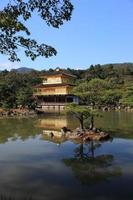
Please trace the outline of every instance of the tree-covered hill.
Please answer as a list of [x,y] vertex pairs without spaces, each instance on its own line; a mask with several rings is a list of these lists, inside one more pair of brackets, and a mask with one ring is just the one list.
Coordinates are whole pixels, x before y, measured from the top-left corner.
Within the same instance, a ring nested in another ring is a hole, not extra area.
[[[133,107],[133,63],[124,63],[120,64],[92,65],[85,69],[72,69],[70,68],[64,69],[67,73],[71,73],[77,77],[74,81],[75,87],[73,91],[74,94],[80,96],[82,104],[83,103],[99,106],[113,106],[111,107],[119,106],[123,106],[127,107],[128,106]],[[20,106],[26,106],[31,107],[34,105],[33,92],[33,86],[41,82],[40,75],[48,72],[52,72],[53,69],[38,71],[29,69],[30,70],[24,70],[11,70],[10,72],[6,70],[0,72],[0,107],[9,108],[16,108]]]
[[97,106],[122,107],[126,107],[128,106],[133,107],[133,71],[132,67],[127,65],[122,64],[115,65],[117,64],[99,65],[100,64],[93,66],[92,64],[86,71],[85,69],[83,73],[80,73],[80,77],[78,81],[77,82],[76,86],[73,91],[76,95],[80,96],[82,102],[90,105]]
[[13,69],[10,71],[14,71],[18,73],[28,73],[36,70],[34,70],[34,69],[26,67],[19,67],[21,68]]
[[92,65],[87,68],[83,70],[80,69],[76,70],[75,69],[67,68],[68,71],[75,75],[77,75],[77,77],[82,78],[86,77],[89,73],[90,77],[93,73],[93,76],[99,77],[98,76],[101,78],[106,78],[104,77],[109,76],[109,73],[115,73],[113,72],[117,73],[117,74],[122,76],[123,75],[133,75],[133,63],[115,63],[113,64],[108,64],[102,65],[98,64],[96,65]]
[[117,69],[117,68],[126,69],[128,68],[129,69],[132,71],[133,71],[133,63],[115,63],[111,64],[106,64],[101,66],[106,67],[110,66],[108,65],[113,65],[113,67]]

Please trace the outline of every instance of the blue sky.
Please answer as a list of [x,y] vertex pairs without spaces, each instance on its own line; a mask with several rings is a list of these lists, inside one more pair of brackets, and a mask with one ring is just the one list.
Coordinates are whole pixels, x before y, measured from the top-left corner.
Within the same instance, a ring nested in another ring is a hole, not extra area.
[[[60,67],[64,68],[69,67],[77,69],[78,68],[88,68],[92,64],[118,63],[125,62],[133,62],[133,0],[72,0],[75,8],[72,17],[71,21],[65,23],[60,29],[56,29],[49,27],[41,20],[35,14],[28,24],[30,29],[32,33],[31,37],[36,38],[40,43],[42,42],[47,44],[52,45],[56,48],[58,52],[57,56],[52,57],[47,59],[41,57],[34,61],[34,62],[27,58],[25,56],[20,50],[19,53],[21,59],[21,63],[9,63],[7,56],[0,55],[0,63],[1,69],[7,68],[28,67],[37,69],[41,70],[44,69]],[[0,0],[0,8],[4,5],[7,0]]]

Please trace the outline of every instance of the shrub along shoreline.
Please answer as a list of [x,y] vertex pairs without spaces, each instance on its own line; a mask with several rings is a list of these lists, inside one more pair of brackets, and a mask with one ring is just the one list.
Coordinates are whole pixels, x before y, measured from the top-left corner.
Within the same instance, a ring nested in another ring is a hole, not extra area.
[[25,108],[26,109],[0,109],[0,118],[13,117],[33,117],[37,116],[37,114],[34,110],[30,110]]
[[[27,108],[19,109],[21,108],[13,109],[6,109],[0,108],[0,118],[5,118],[9,117],[14,118],[14,117],[16,118],[20,118],[35,117],[40,115],[36,110],[32,110]],[[108,107],[101,107],[101,108],[97,110],[104,112],[108,112],[113,111],[113,110],[117,112],[118,111],[133,112],[133,108],[131,107],[112,107],[114,108]]]

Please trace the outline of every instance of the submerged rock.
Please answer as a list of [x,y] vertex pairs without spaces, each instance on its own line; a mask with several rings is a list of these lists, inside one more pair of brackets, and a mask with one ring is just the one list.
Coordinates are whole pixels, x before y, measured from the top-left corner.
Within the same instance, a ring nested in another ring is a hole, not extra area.
[[62,131],[50,130],[44,130],[43,133],[44,134],[51,137],[51,133],[52,135],[52,137],[64,137],[69,140],[69,139],[72,140],[90,141],[98,141],[110,139],[110,135],[109,134],[102,131],[96,132],[92,130],[84,130],[77,134],[77,131],[76,130],[72,132],[73,131],[63,131],[63,129],[60,130]]
[[100,132],[98,133],[90,131],[86,133],[85,137],[83,137],[84,142],[85,141],[89,140],[90,142],[92,140],[97,141],[106,140],[110,138],[110,135],[108,133]]

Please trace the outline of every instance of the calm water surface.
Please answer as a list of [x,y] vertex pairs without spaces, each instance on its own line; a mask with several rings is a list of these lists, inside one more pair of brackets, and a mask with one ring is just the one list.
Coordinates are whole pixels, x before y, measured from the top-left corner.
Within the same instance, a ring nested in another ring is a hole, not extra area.
[[96,126],[110,132],[113,138],[112,140],[101,143],[87,143],[81,144],[58,139],[50,139],[43,135],[43,130],[57,130],[64,125],[73,128],[78,127],[78,122],[71,117],[48,115],[39,118],[29,119],[0,119],[0,194],[9,197],[16,199],[32,198],[34,200],[55,200],[59,199],[86,200],[90,199],[99,200],[106,200],[133,199],[133,191],[132,187],[133,183],[133,113],[119,112],[104,112],[102,118],[98,118],[96,121]]

